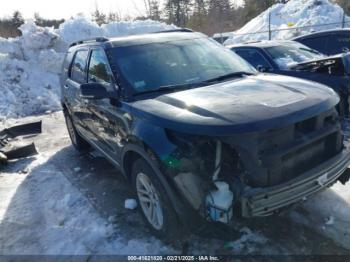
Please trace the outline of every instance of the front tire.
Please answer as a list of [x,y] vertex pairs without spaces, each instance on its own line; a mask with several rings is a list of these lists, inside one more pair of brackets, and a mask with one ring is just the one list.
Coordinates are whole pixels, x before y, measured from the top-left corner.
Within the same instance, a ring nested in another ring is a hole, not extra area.
[[148,226],[154,235],[163,239],[169,239],[170,236],[173,239],[181,233],[179,221],[165,190],[158,179],[154,171],[146,161],[142,159],[137,159],[133,165],[132,172],[133,186],[137,199],[140,210]]
[[80,152],[85,152],[89,150],[90,149],[90,145],[79,135],[74,125],[73,121],[71,117],[68,113],[64,113],[67,128],[71,141],[76,150],[77,150]]

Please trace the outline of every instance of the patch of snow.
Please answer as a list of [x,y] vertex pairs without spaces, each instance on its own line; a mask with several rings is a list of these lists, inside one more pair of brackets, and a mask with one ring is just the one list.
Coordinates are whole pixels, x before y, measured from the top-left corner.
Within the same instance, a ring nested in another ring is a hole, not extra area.
[[115,218],[105,220],[97,213],[95,209],[79,190],[73,186],[55,165],[50,162],[51,154],[49,154],[45,156],[39,155],[26,167],[31,171],[27,174],[20,174],[15,170],[2,172],[0,192],[0,254],[5,255],[37,255],[41,254],[52,255],[118,254],[123,255],[136,254],[140,255],[151,254],[169,254],[177,251],[152,237],[140,237],[136,239],[125,240],[125,236],[121,235],[118,225],[112,224]]
[[71,42],[78,40],[100,36],[115,37],[133,34],[147,33],[172,29],[176,28],[175,26],[150,20],[129,22],[115,22],[100,26],[83,16],[79,16],[75,18],[67,20],[56,29],[45,27],[36,26],[33,20],[28,20],[19,28],[23,36],[8,39],[0,38],[0,81],[1,94],[0,98],[0,120],[13,117],[20,117],[40,113],[47,111],[54,111],[60,109],[60,87],[59,78],[62,64],[66,50]]
[[[250,41],[264,40],[268,40],[269,16],[269,12],[271,15],[271,30],[281,30],[272,33],[272,39],[289,39],[298,35],[304,34],[317,31],[338,28],[341,26],[344,12],[340,6],[328,0],[293,0],[283,4],[279,3],[274,5],[250,21],[237,31],[227,33],[225,34],[231,36],[225,41],[225,45],[233,44]],[[286,30],[281,29],[291,29],[305,26],[311,26],[302,29]],[[321,24],[332,24],[325,26],[312,26],[313,25],[319,25]],[[346,21],[350,21],[350,17],[346,16]],[[251,34],[249,33],[262,32],[257,34]],[[349,22],[346,26],[350,27]]]
[[290,57],[281,57],[274,59],[274,62],[282,69],[287,69],[296,64],[298,63],[295,61],[289,56]]
[[249,229],[250,228],[244,227],[239,231],[244,234],[239,239],[229,243],[225,247],[230,248],[236,253],[240,252],[245,249],[246,249],[247,253],[252,253],[256,250],[255,246],[258,245],[263,245],[267,243],[268,239],[260,233],[253,232]]
[[137,201],[134,199],[126,199],[125,201],[125,205],[124,205],[126,209],[130,209],[132,210],[136,208],[137,206]]
[[292,212],[292,219],[297,222],[311,227],[342,245],[344,247],[350,250],[350,230],[349,226],[350,222],[350,182],[343,186],[339,181],[335,185],[323,192],[318,194],[304,203],[303,208],[308,212],[298,213]]

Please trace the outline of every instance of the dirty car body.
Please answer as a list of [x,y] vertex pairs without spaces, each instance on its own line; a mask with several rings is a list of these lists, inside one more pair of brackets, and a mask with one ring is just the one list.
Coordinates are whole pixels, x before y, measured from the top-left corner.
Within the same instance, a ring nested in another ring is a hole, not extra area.
[[337,92],[341,99],[338,106],[338,110],[341,116],[349,116],[350,74],[350,53],[339,54],[332,56],[326,56],[299,43],[291,41],[263,41],[261,42],[249,43],[240,45],[228,46],[235,52],[245,59],[261,71],[284,75],[297,77],[321,83],[326,85]]
[[[258,73],[254,68],[232,52],[202,34],[185,31],[142,35],[113,39],[97,39],[73,44],[66,57],[62,77],[62,103],[66,117],[72,120],[78,135],[100,151],[131,180],[134,162],[142,158],[156,175],[180,220],[188,222],[196,216],[212,220],[205,202],[206,196],[215,189],[215,182],[224,180],[233,194],[230,208],[234,214],[247,217],[269,215],[320,191],[340,179],[346,183],[346,170],[350,160],[349,149],[344,145],[338,114],[335,108],[339,101],[338,96],[330,89],[320,84],[290,77]],[[90,77],[95,73],[90,67],[96,63],[92,59],[97,49],[105,58],[105,75],[110,74],[104,84],[105,90]],[[85,61],[79,67],[83,77],[74,79],[74,57],[80,57],[79,52],[84,52]]]

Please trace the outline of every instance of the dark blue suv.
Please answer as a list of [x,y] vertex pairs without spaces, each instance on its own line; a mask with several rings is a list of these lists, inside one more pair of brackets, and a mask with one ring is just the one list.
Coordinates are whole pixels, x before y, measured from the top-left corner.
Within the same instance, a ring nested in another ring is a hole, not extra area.
[[199,226],[201,222],[216,221],[226,223],[238,216],[248,217],[269,215],[302,200],[339,180],[345,183],[348,179],[347,168],[350,162],[349,149],[344,145],[337,112],[334,108],[340,99],[332,90],[322,85],[296,78],[258,73],[253,67],[231,51],[204,35],[186,30],[174,31],[107,39],[99,38],[72,43],[68,51],[64,63],[61,81],[62,87],[62,104],[68,130],[73,144],[81,152],[92,147],[98,150],[122,172],[131,184],[143,215],[153,232],[159,236],[171,236],[183,232],[182,228]]
[[260,71],[296,77],[318,82],[327,85],[339,94],[341,100],[337,107],[339,114],[343,117],[350,117],[350,108],[349,103],[350,99],[350,54],[340,54],[333,56],[326,56],[313,49],[294,41],[260,41],[234,45],[228,47]]
[[297,37],[292,40],[294,40],[322,53],[328,55],[335,55],[341,53],[345,53],[350,51],[350,29],[336,29],[334,30],[330,30],[313,33]]

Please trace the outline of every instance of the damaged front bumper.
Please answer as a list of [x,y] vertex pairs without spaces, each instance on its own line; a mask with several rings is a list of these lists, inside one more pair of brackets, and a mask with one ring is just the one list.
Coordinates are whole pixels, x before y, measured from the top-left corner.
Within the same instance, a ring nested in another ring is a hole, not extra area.
[[330,186],[339,179],[339,180],[350,164],[350,149],[348,146],[339,154],[313,169],[294,179],[280,185],[266,188],[256,189],[251,188],[244,193],[241,199],[242,215],[243,217],[264,216],[271,215],[281,208],[289,206],[297,202],[305,200],[308,197]]

